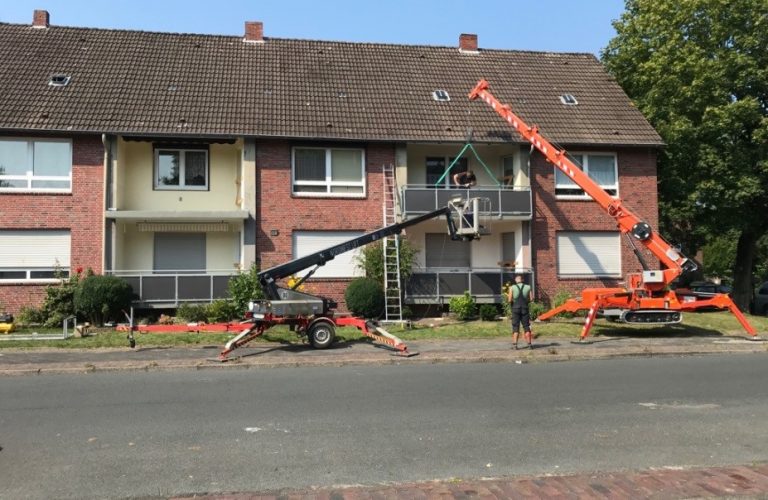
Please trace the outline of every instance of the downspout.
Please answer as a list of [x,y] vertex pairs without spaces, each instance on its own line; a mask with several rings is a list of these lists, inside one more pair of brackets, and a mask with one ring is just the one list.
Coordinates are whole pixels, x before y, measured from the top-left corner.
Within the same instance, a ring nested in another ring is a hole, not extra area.
[[[105,153],[104,154],[105,175],[104,182],[104,201],[105,213],[114,209],[114,191],[113,180],[114,178],[113,165],[112,137],[106,134],[102,134],[101,138]],[[105,216],[104,223],[104,235],[102,259],[102,268],[104,272],[113,270],[113,251],[114,219]]]

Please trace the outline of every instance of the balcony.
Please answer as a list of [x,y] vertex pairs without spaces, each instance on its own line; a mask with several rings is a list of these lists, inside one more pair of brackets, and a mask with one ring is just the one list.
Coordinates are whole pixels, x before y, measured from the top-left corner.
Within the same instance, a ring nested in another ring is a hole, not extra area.
[[402,187],[400,195],[401,212],[404,217],[414,216],[432,211],[447,206],[449,200],[458,196],[469,198],[477,197],[488,199],[490,203],[490,214],[510,219],[525,220],[530,220],[532,213],[532,201],[530,187],[494,186],[478,186],[468,189],[447,189],[437,188],[427,185],[416,185],[410,184]]
[[405,302],[409,304],[433,304],[446,302],[450,297],[463,295],[466,290],[473,296],[478,303],[498,303],[502,301],[502,288],[504,283],[513,282],[515,274],[519,272],[528,275],[527,283],[534,283],[533,269],[527,268],[508,269],[488,268],[459,269],[451,268],[429,268],[412,274],[405,286]]
[[207,271],[180,271],[170,272],[154,271],[118,270],[104,273],[120,277],[131,285],[138,298],[134,300],[134,306],[144,308],[170,308],[177,307],[183,303],[209,303],[217,299],[226,298],[229,280],[237,274],[237,270]]

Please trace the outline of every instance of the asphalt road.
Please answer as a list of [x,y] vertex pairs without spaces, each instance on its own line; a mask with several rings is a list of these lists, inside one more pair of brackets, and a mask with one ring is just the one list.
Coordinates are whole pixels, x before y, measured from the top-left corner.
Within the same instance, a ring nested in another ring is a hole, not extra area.
[[739,464],[768,460],[768,354],[673,358],[641,358],[542,364],[459,364],[333,367],[13,377],[0,378],[0,498],[115,498],[227,491],[251,491],[280,488],[392,482],[663,467]]

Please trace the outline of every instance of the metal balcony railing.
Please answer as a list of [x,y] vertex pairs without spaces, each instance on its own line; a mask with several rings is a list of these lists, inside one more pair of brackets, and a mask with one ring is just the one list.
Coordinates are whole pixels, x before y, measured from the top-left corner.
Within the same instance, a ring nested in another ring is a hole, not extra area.
[[502,301],[502,290],[504,283],[513,283],[515,274],[522,273],[526,275],[526,283],[534,285],[534,269],[518,267],[513,269],[485,268],[428,268],[413,272],[406,283],[405,292],[405,302],[412,304],[436,304],[446,302],[450,297],[463,295],[466,290],[475,298],[478,303],[498,303]]
[[120,270],[106,271],[105,274],[109,274],[119,277],[129,283],[138,297],[133,303],[138,306],[153,307],[176,307],[184,303],[208,303],[227,296],[228,284],[230,279],[238,274],[238,270],[192,270],[186,271]]
[[449,200],[458,196],[466,198],[476,197],[489,199],[490,203],[490,215],[509,216],[521,219],[530,219],[532,214],[532,202],[531,191],[529,187],[507,186],[477,186],[468,189],[438,188],[426,185],[409,184],[402,187],[400,197],[401,214],[406,217],[426,213],[447,206]]

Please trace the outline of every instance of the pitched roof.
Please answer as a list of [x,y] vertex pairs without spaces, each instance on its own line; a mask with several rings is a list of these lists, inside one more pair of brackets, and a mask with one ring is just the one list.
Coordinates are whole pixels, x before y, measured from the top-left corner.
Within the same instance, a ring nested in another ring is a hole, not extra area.
[[[662,140],[592,54],[530,52],[480,49],[477,53],[461,53],[457,47],[418,46],[265,38],[265,43],[246,43],[239,37],[62,27],[36,28],[26,25],[0,23],[0,129],[137,134],[216,136],[250,136],[399,141],[465,141],[467,128],[473,127],[475,142],[520,140],[488,106],[465,97],[481,77],[491,82],[491,91],[525,119],[540,126],[549,139],[570,144],[624,144],[661,145]],[[52,74],[70,74],[71,82],[62,88],[47,85]],[[577,96],[578,106],[564,106],[558,98],[564,92]],[[445,89],[452,99],[448,102],[433,101],[432,91]]]

